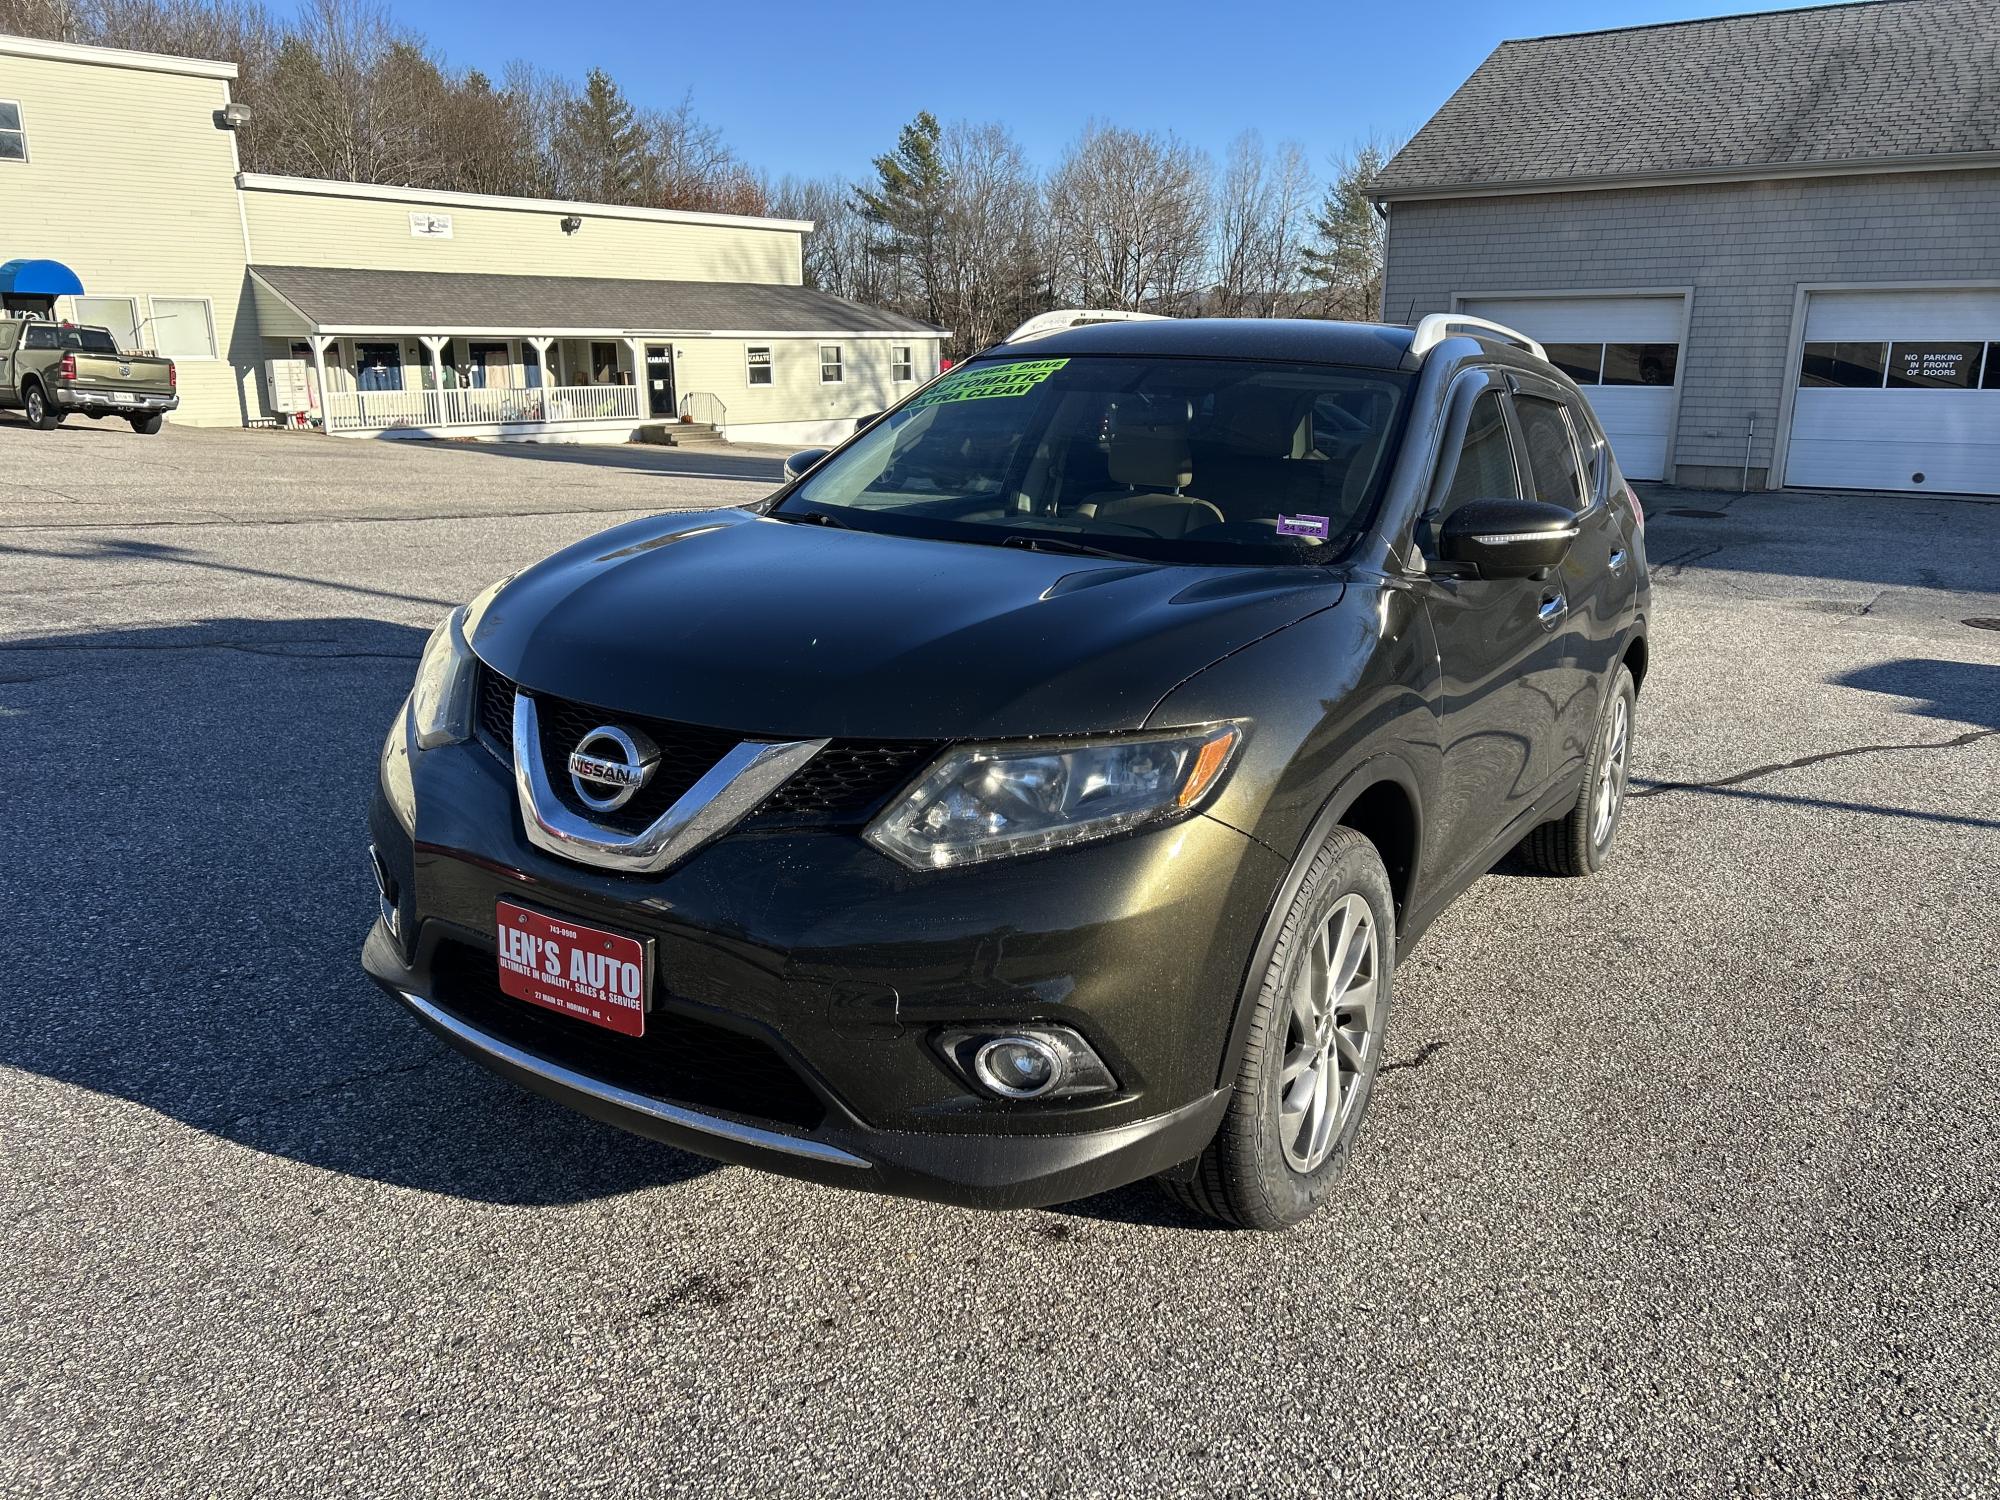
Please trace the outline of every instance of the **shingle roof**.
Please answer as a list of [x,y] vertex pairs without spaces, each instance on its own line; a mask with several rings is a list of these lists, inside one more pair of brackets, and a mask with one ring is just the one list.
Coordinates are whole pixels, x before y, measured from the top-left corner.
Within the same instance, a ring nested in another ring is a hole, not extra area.
[[2000,152],[2000,0],[1871,0],[1861,3],[1511,41],[1501,44],[1389,164],[1377,186],[1389,198],[1435,189],[1615,179],[1748,168]]
[[653,332],[734,331],[771,334],[937,332],[927,324],[807,288],[789,285],[407,271],[255,264],[250,270],[316,326],[349,329],[419,329],[535,332],[544,329]]

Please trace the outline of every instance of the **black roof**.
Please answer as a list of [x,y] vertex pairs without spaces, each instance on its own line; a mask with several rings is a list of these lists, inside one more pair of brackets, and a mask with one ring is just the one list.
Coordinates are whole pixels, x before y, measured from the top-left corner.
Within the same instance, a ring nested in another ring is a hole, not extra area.
[[928,324],[800,286],[767,284],[365,269],[257,264],[250,271],[317,327],[375,329],[422,328],[533,332],[540,329],[667,331],[732,331],[762,334],[847,334],[936,333]]
[[1491,54],[1384,169],[1375,187],[1380,197],[1449,196],[1449,189],[1531,187],[1705,174],[2000,153],[2000,0],[1869,0],[1854,3],[1506,41]]
[[1274,319],[1173,319],[1091,324],[995,348],[987,353],[1023,357],[1086,355],[1168,355],[1325,363],[1388,369],[1401,368],[1414,336],[1410,328],[1346,322]]

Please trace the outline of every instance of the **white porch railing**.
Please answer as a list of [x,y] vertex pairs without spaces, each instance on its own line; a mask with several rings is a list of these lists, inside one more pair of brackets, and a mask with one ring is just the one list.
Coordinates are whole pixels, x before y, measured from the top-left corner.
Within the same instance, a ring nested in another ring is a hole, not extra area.
[[323,399],[326,424],[329,432],[443,428],[484,425],[549,425],[606,420],[642,420],[642,391],[639,387],[623,385],[509,388],[465,388],[328,392]]

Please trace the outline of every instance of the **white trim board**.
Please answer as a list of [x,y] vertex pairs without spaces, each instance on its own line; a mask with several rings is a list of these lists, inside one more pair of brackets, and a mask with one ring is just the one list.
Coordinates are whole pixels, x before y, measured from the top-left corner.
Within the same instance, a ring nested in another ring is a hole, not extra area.
[[1740,183],[1816,178],[1952,171],[1976,171],[2000,168],[2000,152],[1971,152],[1809,163],[1774,163],[1728,168],[1697,168],[1680,172],[1627,174],[1585,178],[1546,178],[1516,182],[1421,186],[1375,192],[1373,202],[1392,206],[1397,202],[1438,201],[1501,196],[1558,195],[1585,192]]
[[236,179],[240,190],[386,201],[417,206],[438,205],[522,212],[574,214],[593,217],[725,226],[804,234],[814,229],[814,221],[594,203],[572,200],[555,200],[365,184],[240,171]]
[[0,35],[0,55],[5,55],[227,80],[238,78],[238,68],[234,63],[60,42],[10,35]]

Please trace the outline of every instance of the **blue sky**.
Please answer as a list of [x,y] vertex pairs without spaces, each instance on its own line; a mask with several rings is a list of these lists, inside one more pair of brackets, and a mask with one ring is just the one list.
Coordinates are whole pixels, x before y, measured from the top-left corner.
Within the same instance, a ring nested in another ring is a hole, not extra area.
[[701,0],[669,7],[630,0],[422,0],[390,0],[391,14],[426,34],[451,65],[497,71],[514,56],[572,76],[603,65],[637,101],[666,106],[691,89],[695,106],[751,164],[774,175],[858,175],[916,112],[1008,123],[1035,162],[1047,165],[1092,114],[1126,126],[1170,130],[1217,155],[1233,134],[1252,125],[1269,141],[1297,138],[1322,170],[1326,157],[1370,133],[1407,137],[1503,39],[1779,8],[1688,0],[1264,0],[1095,3],[1091,0],[988,0],[984,3],[861,0],[839,5],[792,0]]

